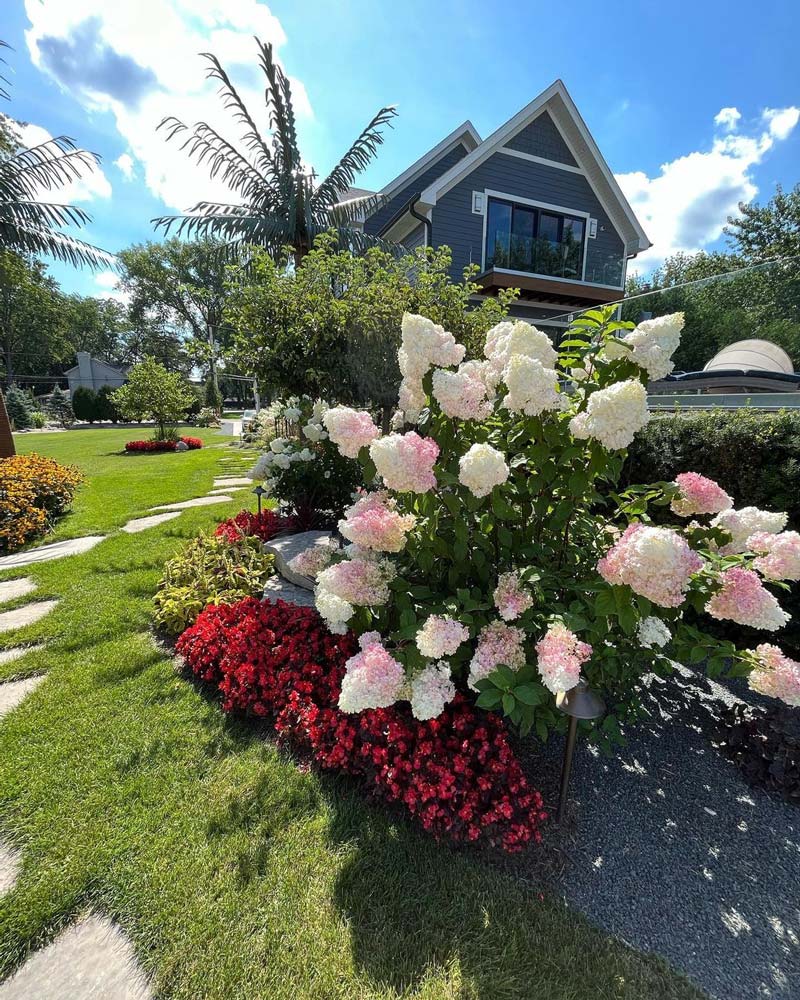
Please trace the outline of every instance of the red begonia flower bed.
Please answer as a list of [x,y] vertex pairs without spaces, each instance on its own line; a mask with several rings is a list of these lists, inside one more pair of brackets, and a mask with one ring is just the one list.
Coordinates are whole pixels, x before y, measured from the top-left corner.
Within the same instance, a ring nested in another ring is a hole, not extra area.
[[[126,443],[125,448],[125,452],[158,452],[175,451],[178,442],[170,440],[136,440]],[[191,437],[182,437],[178,440],[185,443],[190,450],[198,449],[202,447],[202,439]]]
[[258,514],[243,509],[239,514],[220,523],[214,533],[230,542],[235,542],[243,535],[255,536],[265,542],[270,540],[281,532],[293,531],[296,527],[296,519],[290,516],[281,516],[270,510],[266,510]]
[[459,693],[439,718],[422,722],[414,719],[407,704],[350,715],[340,711],[337,704],[346,660],[358,650],[353,635],[331,635],[314,609],[248,598],[234,605],[208,606],[178,640],[177,649],[196,676],[217,686],[225,712],[237,710],[274,721],[277,731],[295,746],[310,753],[321,767],[357,776],[377,798],[399,805],[434,836],[461,842],[494,845],[512,853],[541,838],[539,827],[545,818],[540,793],[530,788],[499,716],[480,710]]

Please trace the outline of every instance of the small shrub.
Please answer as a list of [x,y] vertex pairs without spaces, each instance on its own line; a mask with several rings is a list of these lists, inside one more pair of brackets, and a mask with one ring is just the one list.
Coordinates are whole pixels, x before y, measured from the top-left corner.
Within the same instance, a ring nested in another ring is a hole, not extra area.
[[42,412],[37,410],[31,412],[31,424],[33,428],[38,429],[44,428],[47,422],[46,415]]
[[296,530],[296,523],[294,518],[290,516],[281,516],[270,510],[266,510],[258,514],[243,509],[239,514],[220,523],[215,530],[216,535],[233,542],[244,536],[253,536],[258,538],[263,542],[268,541],[280,533]]
[[768,709],[751,707],[738,703],[726,710],[720,722],[719,733],[719,745],[723,754],[737,765],[748,784],[781,794],[786,801],[800,806],[800,710],[777,705]]
[[177,635],[189,626],[207,605],[232,603],[249,596],[261,595],[265,581],[272,572],[272,557],[263,552],[262,543],[255,537],[243,536],[232,542],[222,537],[205,535],[196,539],[183,551],[168,561],[154,599],[156,626],[169,635]]
[[113,423],[118,423],[120,419],[120,415],[113,401],[112,395],[115,390],[111,385],[104,385],[97,391],[97,420],[107,420]]
[[92,423],[99,419],[99,406],[97,393],[88,387],[80,386],[74,390],[72,397],[72,403],[73,411],[77,420]]
[[47,403],[47,408],[53,417],[62,427],[67,428],[74,422],[74,414],[68,392],[56,385]]
[[545,818],[540,794],[530,788],[508,740],[506,726],[498,716],[481,711],[459,693],[439,718],[422,722],[414,719],[407,705],[349,715],[337,707],[345,663],[357,648],[353,635],[331,635],[314,609],[249,599],[229,607],[208,607],[179,639],[176,647],[196,676],[219,687],[225,711],[243,711],[260,718],[271,718],[284,739],[310,753],[321,767],[357,776],[374,796],[399,806],[433,835],[460,842],[496,845],[514,852],[541,838],[539,827]]
[[184,442],[191,451],[202,447],[202,439],[191,437],[181,437],[174,440],[137,440],[126,443],[125,448],[125,452],[162,452],[175,451],[179,440]]
[[34,454],[4,458],[0,463],[0,550],[12,553],[28,542],[46,533],[55,519],[69,508],[82,476],[76,468],[62,466],[51,459]]
[[200,427],[214,427],[219,426],[219,418],[216,410],[207,406],[200,409],[193,419],[194,424]]
[[26,429],[32,427],[31,409],[30,400],[27,394],[16,386],[12,385],[7,390],[5,396],[6,409],[13,429],[18,430]]

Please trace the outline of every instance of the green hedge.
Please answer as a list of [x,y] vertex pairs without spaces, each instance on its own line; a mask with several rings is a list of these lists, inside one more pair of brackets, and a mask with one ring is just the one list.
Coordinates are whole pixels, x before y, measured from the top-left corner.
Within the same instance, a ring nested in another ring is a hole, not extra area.
[[[800,531],[800,411],[766,412],[747,407],[734,411],[717,410],[654,415],[650,422],[637,436],[630,448],[623,472],[625,485],[672,480],[681,471],[698,472],[715,480],[731,495],[737,508],[753,505],[766,510],[785,511],[789,514],[789,527]],[[783,592],[779,595],[780,604],[793,616],[787,627],[774,635],[734,626],[725,628],[726,635],[741,645],[751,647],[759,642],[774,641],[795,657],[800,651],[800,584],[795,584],[791,593]],[[718,625],[705,618],[704,627],[712,629]]]
[[626,484],[673,480],[676,474],[683,471],[695,471],[714,479],[733,497],[737,508],[750,505],[769,510],[785,510],[789,515],[791,528],[800,528],[800,411],[766,412],[747,407],[734,411],[718,410],[655,415],[647,426],[638,434],[630,449],[623,473]]

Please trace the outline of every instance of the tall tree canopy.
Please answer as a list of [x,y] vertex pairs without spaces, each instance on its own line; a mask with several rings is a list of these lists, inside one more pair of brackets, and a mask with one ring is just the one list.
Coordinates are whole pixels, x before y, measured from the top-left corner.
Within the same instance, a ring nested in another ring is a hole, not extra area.
[[775,257],[800,257],[800,183],[789,192],[785,192],[779,184],[774,195],[764,206],[757,203],[739,203],[739,217],[729,217],[725,232],[734,250],[747,260],[763,260]]
[[167,231],[176,226],[179,235],[208,236],[224,241],[230,250],[249,244],[265,248],[277,260],[285,246],[291,246],[296,264],[306,256],[318,234],[333,228],[343,246],[359,249],[381,242],[364,234],[355,222],[383,201],[379,196],[350,200],[346,197],[357,176],[371,162],[383,140],[382,130],[397,113],[393,106],[380,109],[322,183],[316,185],[314,174],[307,169],[299,149],[290,83],[273,56],[272,45],[258,41],[259,64],[265,79],[266,110],[272,135],[270,142],[261,135],[255,121],[216,56],[206,52],[208,78],[219,81],[222,101],[240,128],[243,150],[230,143],[205,121],[190,126],[171,116],[161,123],[169,140],[180,137],[189,156],[207,167],[212,178],[222,179],[236,199],[233,203],[199,202],[185,215],[160,217],[152,221]]

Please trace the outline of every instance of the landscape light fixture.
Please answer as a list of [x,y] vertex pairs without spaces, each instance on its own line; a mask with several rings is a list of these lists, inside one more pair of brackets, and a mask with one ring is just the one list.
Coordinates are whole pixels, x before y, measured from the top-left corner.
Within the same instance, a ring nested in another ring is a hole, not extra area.
[[556,704],[559,710],[570,718],[564,757],[562,771],[559,801],[556,820],[559,825],[562,821],[567,799],[567,794],[577,734],[578,720],[593,720],[601,717],[606,711],[605,703],[598,693],[591,689],[582,677],[575,686],[568,691],[559,693],[556,698]]
[[256,495],[257,499],[257,510],[259,516],[262,512],[262,497],[266,495],[267,491],[259,484],[251,491]]

